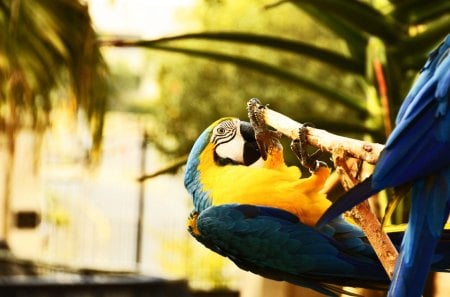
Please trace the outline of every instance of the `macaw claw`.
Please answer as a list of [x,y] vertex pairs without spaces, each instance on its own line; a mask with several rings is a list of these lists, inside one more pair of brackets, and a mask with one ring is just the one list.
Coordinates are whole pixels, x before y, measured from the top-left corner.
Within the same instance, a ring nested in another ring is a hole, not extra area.
[[247,106],[248,116],[252,125],[256,132],[257,129],[266,129],[265,126],[266,126],[264,118],[262,112],[265,108],[257,98],[253,98],[248,101]]
[[308,144],[308,141],[306,137],[307,129],[308,126],[314,126],[310,123],[304,123],[299,129],[298,134],[298,138],[293,140],[290,145],[291,149],[297,157],[302,165],[303,166],[309,169],[310,172],[315,172],[321,167],[327,167],[326,163],[318,160],[318,156],[322,153],[320,150],[315,151],[313,154],[309,155],[306,148]]
[[281,149],[280,139],[283,133],[276,131],[268,129],[265,122],[264,117],[262,113],[265,107],[261,103],[257,98],[251,98],[248,103],[248,114],[250,121],[255,133],[256,142],[257,142],[262,158],[266,161],[270,151],[275,148],[277,149]]

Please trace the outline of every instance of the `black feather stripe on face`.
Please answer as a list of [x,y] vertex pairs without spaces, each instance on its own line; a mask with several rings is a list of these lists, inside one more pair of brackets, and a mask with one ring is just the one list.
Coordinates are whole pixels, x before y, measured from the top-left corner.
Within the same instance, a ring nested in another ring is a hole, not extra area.
[[239,119],[229,119],[219,123],[214,129],[211,138],[211,142],[215,145],[214,156],[214,162],[219,166],[232,165],[236,165],[243,164],[243,148],[244,140],[239,133]]
[[230,158],[226,158],[220,157],[215,151],[214,154],[214,161],[217,165],[221,166],[232,165],[243,165],[238,162]]
[[256,140],[254,130],[250,123],[237,120],[227,120],[222,122],[213,130],[213,134],[211,137],[211,142],[215,144],[214,155],[214,161],[218,166],[235,165],[242,165],[249,166],[256,162],[261,156]]
[[230,141],[235,137],[237,132],[237,128],[231,120],[221,122],[214,130],[211,142],[215,144],[217,146],[223,143],[229,142]]

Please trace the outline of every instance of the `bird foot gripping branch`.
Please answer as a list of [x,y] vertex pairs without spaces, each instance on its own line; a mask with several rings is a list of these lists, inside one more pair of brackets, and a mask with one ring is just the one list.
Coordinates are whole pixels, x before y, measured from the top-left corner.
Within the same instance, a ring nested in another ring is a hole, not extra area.
[[[252,97],[247,105],[249,120],[255,132],[255,137],[262,156],[265,161],[268,157],[275,158],[282,153],[283,148],[279,140],[281,139],[282,133],[276,130],[271,130],[267,127],[264,116],[264,112],[267,108],[262,105],[258,99]],[[297,137],[292,140],[291,145],[291,149],[304,167],[309,169],[311,173],[316,171],[321,167],[327,167],[326,163],[318,161],[317,158],[322,151],[318,150],[309,156],[306,147],[308,145],[307,134],[307,127],[312,126],[312,124],[308,123],[300,126]]]
[[266,125],[262,112],[261,112],[264,108],[260,103],[258,99],[254,98],[249,101],[248,105],[248,114],[250,122],[254,130],[256,139],[261,155],[265,161],[273,150],[282,151],[282,147],[280,141],[279,141],[283,133],[273,130],[269,130]]
[[[266,124],[263,111],[267,108],[263,106],[258,99],[252,98],[247,105],[250,122],[255,132],[255,136],[262,158],[269,164],[273,164],[274,166],[269,165],[269,167],[276,167],[276,164],[282,164],[283,157],[282,154],[283,148],[280,141],[282,134],[281,132],[274,130],[270,130]],[[308,124],[303,124],[298,130],[298,136],[292,140],[290,147],[291,149],[304,167],[309,169],[311,173],[316,172],[321,167],[327,167],[326,163],[322,162],[317,159],[321,152],[320,149],[310,155],[308,153],[306,149],[308,142],[306,134],[307,134],[307,127],[312,126],[309,122]]]
[[308,143],[306,133],[307,135],[307,127],[313,125],[309,123],[304,123],[299,129],[298,138],[292,140],[291,145],[290,144],[291,149],[299,160],[303,167],[308,168],[311,173],[315,172],[321,167],[327,167],[327,164],[323,162],[318,160],[319,155],[321,154],[321,150],[317,150],[312,154],[308,154],[306,147],[307,147]]
[[[258,143],[262,143],[261,149],[264,150],[266,144],[272,145],[272,138],[275,134],[278,140],[280,132],[294,140],[290,146],[294,152],[298,157],[302,165],[310,169],[314,170],[321,165],[314,157],[323,150],[331,153],[338,173],[341,177],[341,181],[347,190],[352,187],[359,181],[351,174],[346,162],[347,157],[352,157],[372,164],[376,163],[378,157],[384,146],[380,144],[364,142],[335,135],[319,129],[314,128],[305,124],[300,124],[281,114],[271,110],[266,106],[262,105],[258,99],[254,98],[247,103],[247,107],[251,123],[255,129],[256,136]],[[374,249],[389,277],[391,278],[393,273],[396,259],[398,255],[397,251],[387,235],[382,229],[381,225],[376,217],[371,211],[368,203],[363,203],[353,208],[349,215],[360,225]],[[305,148],[307,143],[320,149],[312,155],[307,155]],[[276,131],[271,131],[266,128],[266,124],[276,129]]]
[[[306,127],[306,137],[309,144],[323,151],[332,152],[337,149],[344,149],[347,155],[369,163],[370,164],[375,164],[381,151],[385,147],[381,144],[362,141],[344,137],[332,134],[324,130],[318,129],[311,127]],[[262,105],[258,99],[254,98],[247,103],[247,108],[250,112],[258,114],[260,121],[282,133],[284,135],[292,139],[298,138],[299,129],[304,125],[295,121],[284,115],[272,110],[266,106]]]

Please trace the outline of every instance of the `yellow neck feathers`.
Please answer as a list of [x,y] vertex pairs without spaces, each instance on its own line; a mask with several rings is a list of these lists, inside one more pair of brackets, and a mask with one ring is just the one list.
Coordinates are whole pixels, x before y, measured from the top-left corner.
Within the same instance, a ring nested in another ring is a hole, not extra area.
[[260,168],[240,165],[217,166],[214,161],[212,144],[208,144],[200,156],[199,166],[200,178],[204,191],[209,192],[213,205],[234,203],[259,205],[283,209],[295,215],[305,224],[313,226],[331,203],[326,199],[326,195],[320,192],[330,172],[328,168],[321,168],[309,178],[300,179],[301,173],[296,166],[289,167],[285,165],[281,148],[270,151],[268,158]]

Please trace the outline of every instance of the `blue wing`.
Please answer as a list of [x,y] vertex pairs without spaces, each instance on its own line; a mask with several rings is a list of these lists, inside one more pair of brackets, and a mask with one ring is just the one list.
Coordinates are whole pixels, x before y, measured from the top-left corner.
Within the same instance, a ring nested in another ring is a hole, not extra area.
[[[439,241],[434,252],[432,259],[431,271],[436,272],[450,272],[450,229],[444,229],[439,237]],[[404,231],[397,231],[393,232],[388,230],[388,235],[393,243],[397,248],[400,248],[403,239],[405,234]]]
[[450,113],[449,109],[450,93],[450,34],[437,49],[432,52],[417,81],[403,103],[397,117],[397,126],[389,137],[371,178],[351,190],[333,205],[318,222],[319,225],[357,204],[379,190],[388,187],[393,187],[412,181],[412,201],[408,227],[403,240],[394,273],[393,280],[388,296],[400,297],[405,296],[421,296],[424,286],[427,274],[434,258],[434,251],[438,242],[443,226],[448,217],[450,205]]
[[448,110],[450,83],[450,34],[440,46],[432,52],[419,77],[407,96],[398,113],[395,128],[387,141],[386,146],[376,166],[373,176],[373,187],[379,189],[396,186],[427,176],[449,166],[450,160],[450,114]]
[[197,219],[197,225],[200,235],[194,236],[207,247],[220,254],[229,258],[241,268],[272,279],[283,280],[333,296],[342,292],[335,286],[353,286],[386,289],[389,282],[388,278],[369,244],[364,241],[364,235],[359,228],[347,223],[343,219],[339,218],[327,225],[320,231],[300,223],[296,217],[289,213],[278,209],[248,205],[226,204],[209,208],[202,212]]
[[399,111],[396,121],[397,125],[387,141],[385,148],[380,156],[372,176],[352,189],[344,195],[329,208],[318,222],[318,227],[376,193],[384,188],[398,186],[430,175],[450,166],[450,114],[449,110],[450,68],[450,34],[439,47],[431,53],[418,79],[407,96]]
[[435,258],[435,249],[440,239],[441,233],[449,214],[450,188],[450,167],[431,176],[419,180],[414,183],[412,191],[412,201],[408,227],[404,236],[396,264],[391,287],[387,296],[398,297],[408,297],[421,296],[429,269]]

